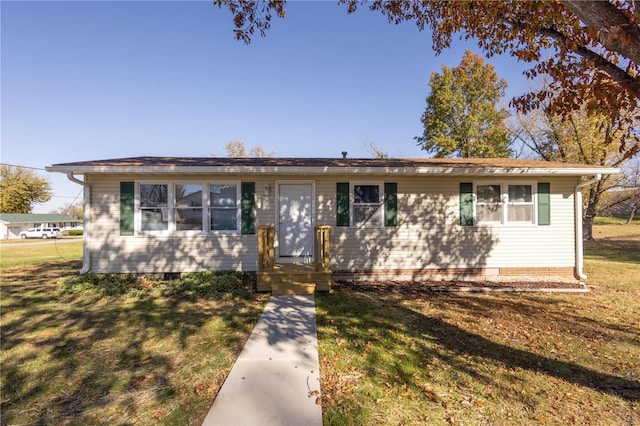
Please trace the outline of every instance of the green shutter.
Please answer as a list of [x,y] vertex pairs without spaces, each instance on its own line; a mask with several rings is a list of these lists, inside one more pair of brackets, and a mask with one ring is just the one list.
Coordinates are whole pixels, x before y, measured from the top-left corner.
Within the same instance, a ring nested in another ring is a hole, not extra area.
[[120,182],[120,236],[134,236],[134,182]]
[[460,185],[460,225],[465,226],[473,226],[473,184],[469,183],[461,182]]
[[538,225],[550,225],[550,183],[539,182],[537,191],[538,207]]
[[388,227],[398,226],[397,215],[397,183],[384,183],[384,225]]
[[241,234],[255,234],[255,219],[256,215],[255,208],[255,182],[241,182]]
[[338,182],[336,185],[336,226],[344,227],[348,227],[350,225],[349,202],[349,188],[350,186],[348,182]]

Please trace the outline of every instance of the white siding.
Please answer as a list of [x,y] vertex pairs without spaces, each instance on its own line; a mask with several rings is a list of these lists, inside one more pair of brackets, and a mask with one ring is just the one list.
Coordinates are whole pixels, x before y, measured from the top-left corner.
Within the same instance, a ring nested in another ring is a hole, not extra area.
[[[389,228],[363,229],[335,227],[335,182],[341,179],[317,181],[318,196],[330,200],[324,211],[318,212],[318,222],[332,224],[332,269],[346,271],[369,270],[413,270],[463,268],[548,267],[572,267],[574,263],[573,189],[576,182],[575,178],[537,178],[538,182],[551,182],[551,226],[459,226],[459,182],[471,182],[472,178],[427,177],[409,177],[400,179],[385,179],[385,181],[398,183],[398,226]],[[499,179],[506,182],[510,179]]]
[[[206,270],[240,270],[253,271],[257,269],[257,235],[205,235],[183,236],[120,236],[120,182],[137,180],[135,176],[123,176],[113,175],[108,177],[100,176],[90,176],[89,180],[91,187],[91,217],[90,234],[91,272],[134,272],[139,273],[188,272]],[[264,180],[256,180],[256,226],[267,223],[273,223],[273,193],[264,197]],[[209,176],[205,179],[197,176],[180,176],[179,181],[193,180],[206,182],[220,180],[251,180],[216,176]],[[145,176],[144,180],[166,181],[173,178],[165,176]],[[274,183],[269,181],[272,189]]]
[[[398,227],[357,229],[336,226],[336,182],[349,182],[354,177],[315,177],[315,225],[331,225],[331,269],[341,271],[374,271],[480,268],[574,267],[573,189],[577,178],[538,178],[533,180],[551,183],[551,226],[506,226],[484,227],[459,225],[459,182],[472,182],[474,178],[426,176],[422,177],[389,176],[372,180],[398,183]],[[256,271],[257,262],[257,235],[139,236],[121,237],[119,233],[119,184],[123,181],[136,181],[134,176],[95,176],[88,177],[91,187],[91,269],[95,272],[178,272],[219,269]],[[275,182],[288,180],[285,175],[265,178],[206,176],[180,176],[180,180],[192,179],[201,181],[230,180],[253,181],[256,185],[256,226],[274,224],[276,219]],[[145,176],[144,180],[171,180],[169,176]],[[269,183],[270,193],[265,196],[265,183]]]

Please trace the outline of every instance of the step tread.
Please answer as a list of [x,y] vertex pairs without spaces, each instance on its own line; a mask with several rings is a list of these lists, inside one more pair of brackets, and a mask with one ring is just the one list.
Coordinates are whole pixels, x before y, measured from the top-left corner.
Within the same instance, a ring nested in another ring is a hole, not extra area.
[[316,283],[302,283],[290,282],[288,283],[275,283],[271,285],[272,294],[278,295],[287,294],[314,294],[316,289]]

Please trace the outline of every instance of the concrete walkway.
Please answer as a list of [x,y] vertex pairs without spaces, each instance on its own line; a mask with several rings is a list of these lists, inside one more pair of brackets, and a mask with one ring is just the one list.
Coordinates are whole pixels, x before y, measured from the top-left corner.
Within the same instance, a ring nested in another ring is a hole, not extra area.
[[285,295],[271,297],[240,355],[219,392],[204,421],[202,426],[219,425],[322,425],[322,409],[315,401],[320,395],[320,381],[314,295]]

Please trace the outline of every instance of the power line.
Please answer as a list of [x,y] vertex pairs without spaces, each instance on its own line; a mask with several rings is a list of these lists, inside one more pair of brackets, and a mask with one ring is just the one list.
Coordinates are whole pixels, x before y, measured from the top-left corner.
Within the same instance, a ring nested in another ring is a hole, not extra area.
[[[17,165],[5,163],[0,163],[0,165],[26,169],[36,170],[47,171],[45,170],[47,169],[34,167]],[[52,198],[63,198],[74,199],[74,203],[77,198],[78,198],[79,194],[76,196],[70,196],[52,195]]]
[[5,163],[0,163],[0,165],[26,169],[38,170],[42,171],[46,171],[46,169],[42,168],[33,167],[16,165]]

